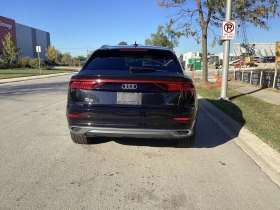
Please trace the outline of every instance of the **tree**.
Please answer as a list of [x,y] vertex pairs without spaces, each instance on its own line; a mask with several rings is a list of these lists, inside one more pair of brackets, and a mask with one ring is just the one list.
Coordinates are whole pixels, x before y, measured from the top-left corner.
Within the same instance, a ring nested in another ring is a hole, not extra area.
[[16,60],[18,55],[21,51],[20,48],[16,47],[16,46],[13,41],[12,39],[12,35],[9,33],[4,36],[4,39],[2,39],[3,50],[5,55],[3,56],[6,56],[9,61],[10,65],[14,60]]
[[86,60],[86,57],[81,55],[79,56],[77,56],[76,59],[80,61],[82,61]]
[[57,57],[56,62],[62,63],[61,62],[61,58],[62,60],[63,55],[58,49],[57,52]]
[[[37,58],[33,58],[29,60],[29,65],[32,67],[30,68],[38,69],[39,67],[39,59]],[[46,65],[43,59],[40,59],[40,67],[43,68],[46,66]]]
[[57,56],[57,51],[54,46],[50,46],[46,49],[46,53],[45,56],[52,62],[54,62],[56,60]]
[[123,41],[118,44],[119,45],[128,45],[126,44],[128,43]]
[[82,65],[81,60],[80,60],[76,58],[72,58],[71,63],[72,66],[81,66]]
[[164,26],[160,26],[162,25],[158,26],[157,33],[154,34],[154,33],[151,34],[151,38],[145,40],[145,45],[149,45],[158,46],[168,47],[172,49],[177,46],[178,46],[178,37],[176,33],[168,27],[167,26],[164,30]]
[[[175,31],[178,36],[184,36],[186,37],[193,36],[198,43],[202,42],[203,67],[202,80],[203,84],[208,82],[207,50],[208,46],[208,39],[210,35],[208,31],[212,32],[211,46],[213,46],[220,41],[221,44],[220,36],[215,33],[212,27],[221,27],[221,22],[225,19],[226,9],[226,0],[195,0],[195,6],[194,8],[193,3],[187,0],[157,0],[158,5],[164,9],[173,8],[177,11],[173,18],[171,18],[167,27]],[[269,29],[268,20],[272,18],[277,14],[279,15],[279,1],[275,0],[235,0],[232,4],[232,19],[235,20],[241,24],[250,24],[265,29]]]
[[3,50],[1,57],[1,62],[5,64],[8,64],[9,62],[9,58],[8,54],[7,54],[5,49],[3,48],[2,52]]
[[71,57],[70,53],[64,53],[61,59],[61,63],[65,64],[70,65],[72,60],[71,61]]
[[90,51],[87,56],[86,59],[86,60],[90,58],[91,56],[95,51],[94,49],[94,51]]

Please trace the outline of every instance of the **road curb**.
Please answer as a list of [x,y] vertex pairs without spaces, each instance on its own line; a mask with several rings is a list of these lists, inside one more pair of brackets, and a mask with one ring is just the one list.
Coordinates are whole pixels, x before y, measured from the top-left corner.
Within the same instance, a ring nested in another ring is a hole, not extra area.
[[[280,153],[279,153],[261,140],[261,139],[256,136],[247,129],[238,123],[230,117],[221,111],[205,99],[199,101],[199,107],[223,130],[248,156],[252,158],[255,163],[280,187]],[[202,96],[198,96],[199,99],[204,99]],[[238,133],[238,136],[235,135]]]
[[6,79],[2,79],[0,80],[0,84],[2,84],[16,82],[31,80],[40,79],[54,77],[66,75],[73,74],[76,72],[72,72],[70,73],[62,73],[54,74],[42,75],[38,76],[22,77],[16,78]]

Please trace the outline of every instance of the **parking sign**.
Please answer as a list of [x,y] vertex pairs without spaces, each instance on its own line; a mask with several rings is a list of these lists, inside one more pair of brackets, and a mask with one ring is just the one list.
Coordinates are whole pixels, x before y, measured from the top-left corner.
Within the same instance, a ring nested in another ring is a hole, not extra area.
[[234,40],[236,35],[236,23],[237,22],[229,20],[231,21],[223,21],[222,28],[222,40]]
[[41,46],[36,46],[36,52],[41,52]]

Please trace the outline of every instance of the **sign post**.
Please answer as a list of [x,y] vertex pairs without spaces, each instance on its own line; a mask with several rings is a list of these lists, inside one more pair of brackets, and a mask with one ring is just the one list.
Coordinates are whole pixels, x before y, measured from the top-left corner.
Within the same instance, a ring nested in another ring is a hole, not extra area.
[[229,101],[229,100],[227,96],[228,80],[229,60],[230,40],[231,40],[235,39],[235,34],[236,30],[235,21],[231,21],[232,5],[232,0],[227,0],[226,11],[226,19],[227,20],[223,21],[222,28],[222,39],[224,42],[223,64],[223,65],[221,90],[221,93],[219,99],[219,100],[224,101]]
[[41,75],[40,61],[40,57],[39,53],[41,52],[41,46],[36,46],[36,52],[38,53],[38,57],[39,65],[40,73]]
[[280,42],[276,42],[276,50],[275,65],[275,69],[274,78],[273,87],[274,89],[277,85],[276,84],[276,79],[278,75],[278,69],[280,66]]

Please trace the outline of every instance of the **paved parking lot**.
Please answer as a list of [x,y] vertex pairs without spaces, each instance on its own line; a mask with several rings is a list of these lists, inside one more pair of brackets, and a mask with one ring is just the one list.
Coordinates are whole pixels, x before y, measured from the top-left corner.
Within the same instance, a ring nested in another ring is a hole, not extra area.
[[0,84],[0,176],[0,209],[22,209],[26,210],[39,209],[129,209],[162,209],[170,210],[185,209],[280,209],[280,189],[213,121],[201,109],[199,112],[197,141],[194,147],[189,149],[182,149],[174,148],[173,142],[164,140],[108,139],[97,139],[96,144],[90,145],[79,145],[72,143],[68,130],[65,114],[67,87],[70,75],[57,77],[4,84]]

